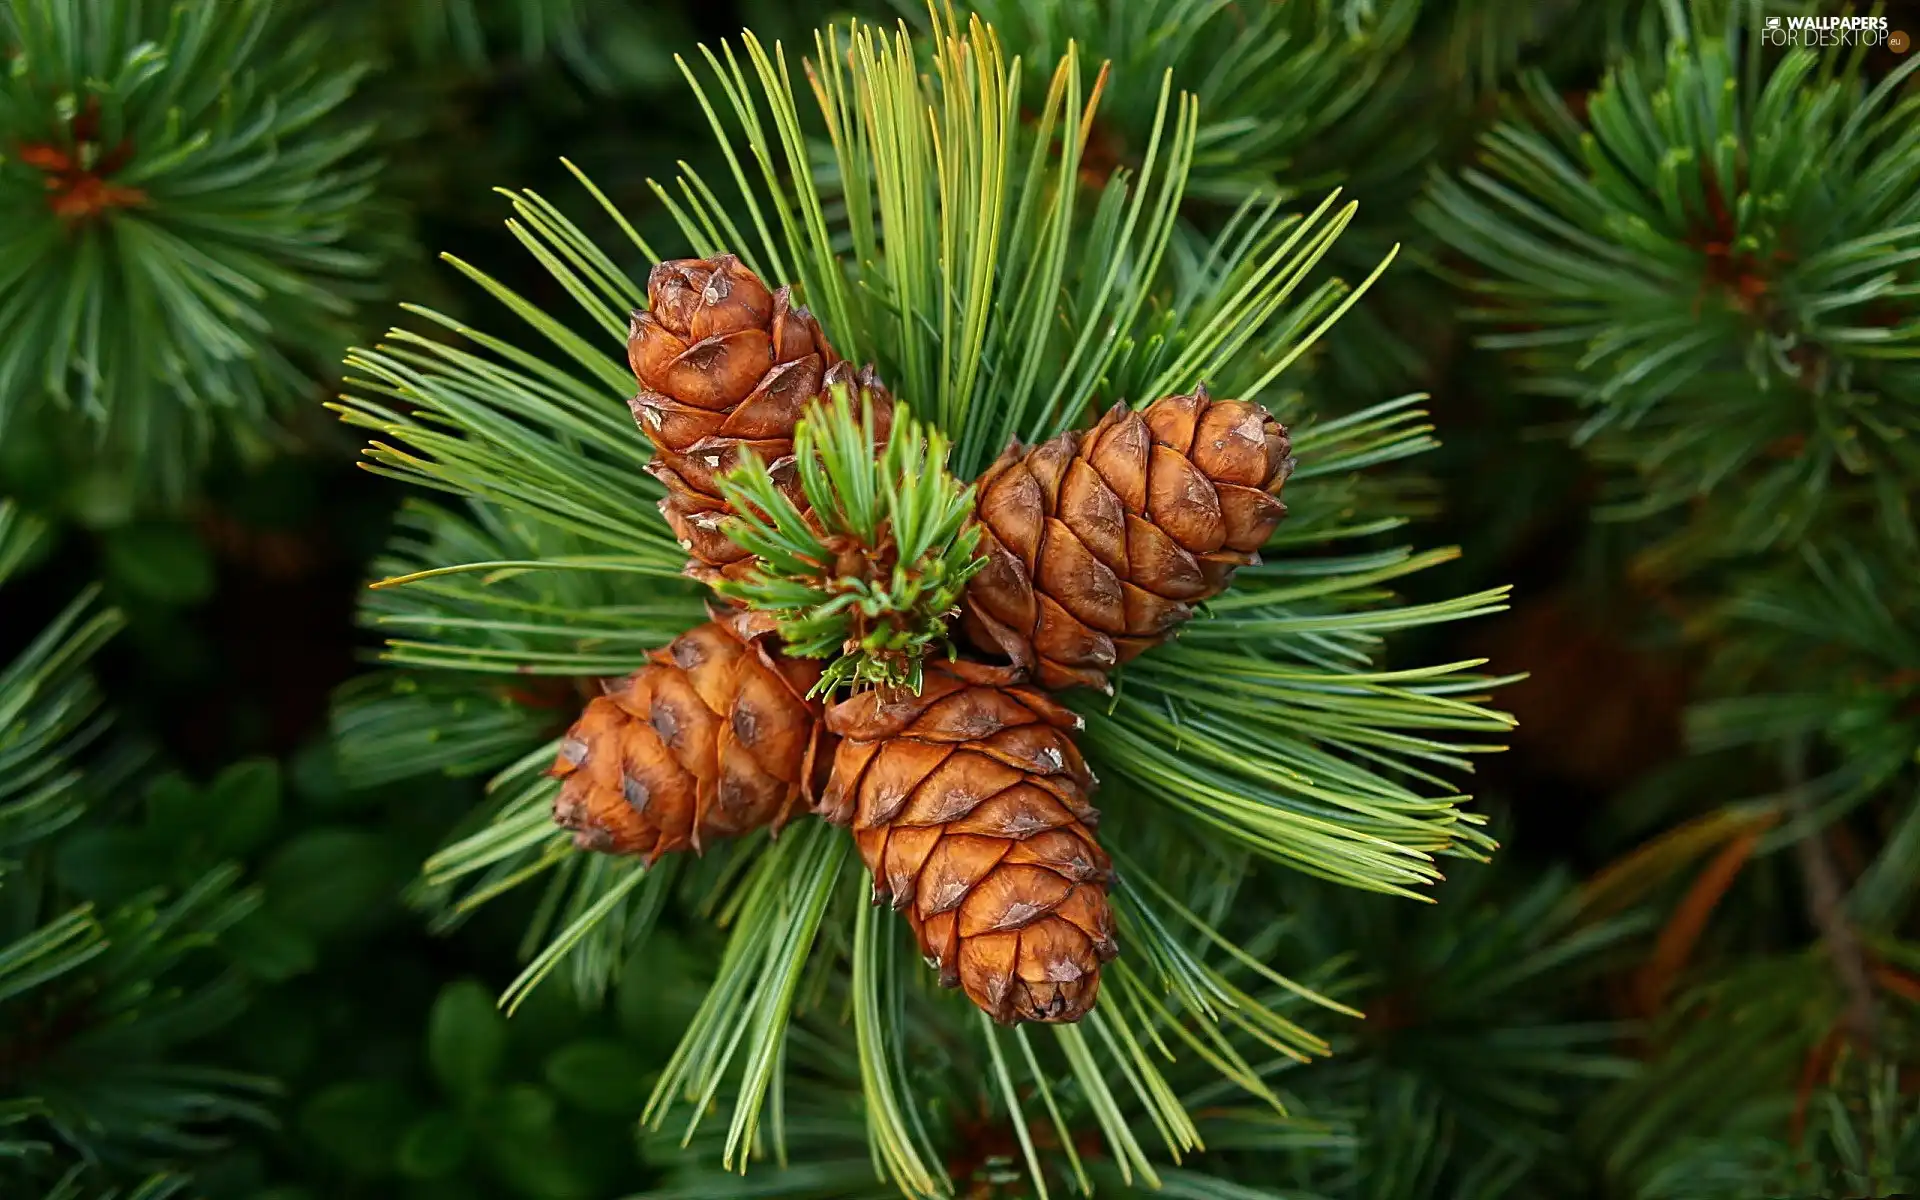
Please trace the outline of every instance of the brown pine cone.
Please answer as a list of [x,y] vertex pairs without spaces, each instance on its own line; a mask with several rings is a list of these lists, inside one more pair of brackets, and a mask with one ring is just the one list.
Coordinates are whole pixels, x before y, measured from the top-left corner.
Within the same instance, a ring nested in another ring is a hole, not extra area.
[[767,643],[765,619],[741,612],[704,623],[650,656],[651,663],[623,680],[608,681],[606,694],[593,699],[567,733],[550,774],[564,781],[553,805],[554,822],[575,832],[575,843],[584,849],[644,857],[649,865],[665,854],[691,848],[698,853],[714,841],[770,825],[776,832],[820,795],[832,754],[820,704],[804,698],[822,671],[817,661],[787,658]]
[[771,291],[732,254],[667,262],[656,265],[649,278],[649,309],[632,314],[628,358],[642,389],[629,403],[639,427],[655,446],[656,456],[646,469],[668,489],[661,510],[691,559],[687,574],[711,582],[748,557],[719,528],[727,509],[714,478],[737,466],[742,448],[750,447],[783,483],[790,479],[793,432],[807,404],[836,383],[872,391],[878,421],[890,419],[891,401],[869,367],[857,371],[838,357],[808,309],[793,305],[790,287]]
[[1032,449],[1011,446],[977,483],[976,509],[987,566],[971,581],[963,604],[962,627],[974,646],[1028,671],[1044,688],[1107,687],[1110,670],[1164,640],[1192,614],[1190,606],[1225,591],[1237,567],[1251,564],[1287,510],[1275,495],[1294,467],[1287,431],[1261,405],[1240,401],[1212,401],[1203,386],[1188,395],[1165,397],[1136,412],[1117,404],[1090,430],[1066,433]]
[[1076,1021],[1094,1006],[1102,963],[1117,954],[1106,893],[1111,864],[1093,837],[1098,815],[1086,800],[1095,783],[1070,735],[1081,719],[1036,689],[1014,685],[1015,671],[962,662],[927,666],[922,694],[862,692],[828,709],[827,728],[841,737],[830,782],[817,811],[836,824],[849,825],[874,882],[874,896],[905,912],[924,953],[938,967],[943,986],[960,985],[979,1007],[1001,1023]]

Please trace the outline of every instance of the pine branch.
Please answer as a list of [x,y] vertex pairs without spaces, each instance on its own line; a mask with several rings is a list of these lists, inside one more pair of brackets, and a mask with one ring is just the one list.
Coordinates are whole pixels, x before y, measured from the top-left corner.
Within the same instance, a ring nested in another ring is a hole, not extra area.
[[[1033,1050],[1001,1039],[994,1090],[1038,1115],[1071,1077],[1126,1178],[1147,1183],[1201,1143],[1200,1123],[1167,1073],[1190,1061],[1271,1111],[1282,1106],[1248,1044],[1295,1063],[1324,1052],[1324,1041],[1285,1014],[1313,990],[1261,971],[1263,931],[1235,935],[1209,898],[1254,855],[1365,887],[1406,893],[1437,877],[1435,854],[1483,855],[1492,845],[1446,779],[1511,724],[1480,702],[1494,684],[1470,662],[1384,672],[1374,665],[1385,633],[1498,610],[1505,592],[1396,608],[1391,583],[1449,558],[1363,544],[1404,520],[1361,475],[1433,444],[1415,397],[1317,421],[1280,384],[1387,264],[1355,286],[1312,280],[1355,210],[1333,196],[1297,218],[1273,201],[1250,201],[1196,260],[1172,260],[1199,124],[1194,102],[1162,87],[1140,171],[1114,174],[1096,198],[1080,185],[1097,94],[1069,52],[1031,126],[1016,119],[1019,80],[990,27],[944,28],[929,73],[909,37],[857,26],[821,34],[806,72],[835,163],[829,210],[784,56],[753,38],[702,53],[707,72],[686,71],[721,143],[730,178],[717,186],[691,171],[656,192],[695,255],[732,254],[771,289],[788,282],[850,363],[868,359],[930,429],[950,441],[954,477],[972,476],[1008,441],[1042,441],[1119,400],[1139,405],[1195,386],[1272,401],[1295,426],[1306,485],[1269,558],[1177,645],[1123,674],[1117,702],[1088,701],[1082,746],[1102,775],[1116,844],[1143,848],[1116,905],[1119,940],[1131,948],[1088,1021]],[[662,260],[605,195],[586,187],[629,244],[605,250],[539,195],[514,193],[512,230],[580,307],[573,318],[545,311],[480,270],[455,263],[540,336],[538,351],[426,312],[464,345],[396,331],[381,349],[354,352],[355,383],[338,408],[347,421],[378,432],[370,466],[605,549],[597,556],[511,553],[440,574],[416,548],[403,587],[439,640],[465,647],[443,665],[562,668],[573,661],[473,641],[459,618],[490,570],[511,581],[594,569],[643,611],[679,587],[680,551],[647,508],[658,492],[639,470],[645,444],[623,416],[633,379],[618,349],[644,296],[616,256]],[[716,979],[660,1086],[650,1116],[694,1134],[715,1124],[720,1158],[738,1168],[761,1141],[778,1157],[789,1142],[782,1091],[801,1023],[858,976],[853,1013],[891,1002],[853,914],[867,890],[813,825],[743,838],[649,867],[579,851],[549,820],[551,747],[530,749],[493,779],[490,802],[430,864],[417,897],[444,926],[535,877],[547,881],[509,1002],[561,969],[584,995],[597,996],[670,905],[708,914],[729,930]],[[913,474],[918,438],[895,438],[879,464],[848,449],[873,440],[850,423],[821,442],[823,470],[795,488],[824,523],[814,530],[770,474],[735,489],[742,532],[768,560],[816,561],[826,527],[872,529],[881,506],[925,505],[924,539],[896,511],[893,534],[932,550],[946,542],[965,493],[929,469],[924,497],[886,487]],[[929,1162],[912,1129],[918,1079],[883,1083],[906,1033],[865,1018],[865,1092],[883,1162],[911,1177]],[[569,621],[551,621],[486,624],[486,635],[561,636]],[[603,609],[606,622],[575,620],[594,637],[652,637]]]
[[[1763,802],[1794,817],[1775,842],[1812,840],[1862,806],[1877,805],[1892,818],[1913,822],[1914,753],[1920,746],[1920,716],[1912,702],[1920,693],[1920,639],[1913,634],[1913,614],[1920,609],[1920,577],[1883,549],[1837,540],[1805,543],[1796,557],[1731,578],[1727,598],[1698,617],[1696,635],[1713,648],[1700,700],[1687,714],[1688,741],[1701,753],[1755,749],[1790,758],[1800,776]],[[1862,914],[1880,928],[1897,928],[1900,906],[1887,882],[1912,869],[1915,846],[1893,838],[1866,865],[1874,882],[1862,896]],[[1818,881],[1819,866],[1808,863],[1811,912],[1835,900]],[[1848,922],[1842,907],[1821,918],[1823,932]]]
[[1845,911],[1846,901],[1841,881],[1823,830],[1818,826],[1802,792],[1805,773],[1800,761],[1804,747],[1789,747],[1785,796],[1788,809],[1801,824],[1814,826],[1795,840],[1794,847],[1801,871],[1805,900],[1809,915],[1820,934],[1832,969],[1836,972],[1848,998],[1842,1021],[1865,1057],[1872,1057],[1880,1040],[1876,998],[1861,943]]
[[1763,1131],[1785,1141],[1804,1064],[1818,1054],[1827,1031],[1840,1025],[1848,1001],[1834,973],[1809,952],[1755,957],[1708,974],[1688,989],[1653,1033],[1657,1052],[1640,1072],[1591,1107],[1584,1119],[1587,1140],[1597,1148],[1607,1177],[1635,1188],[1660,1168],[1663,1157],[1694,1140],[1742,1130]]
[[1299,886],[1289,888],[1297,938],[1308,956],[1349,948],[1347,997],[1366,1012],[1366,1020],[1335,1040],[1332,1058],[1299,1071],[1289,1086],[1306,1111],[1335,1119],[1353,1141],[1347,1153],[1300,1156],[1303,1179],[1342,1193],[1440,1196],[1502,1193],[1475,1191],[1495,1181],[1544,1189],[1557,1178],[1572,1179],[1579,1168],[1569,1162],[1571,1116],[1582,1101],[1633,1072],[1615,1049],[1626,1028],[1587,1011],[1579,998],[1648,922],[1641,912],[1583,925],[1574,906],[1575,889],[1562,871],[1525,883],[1496,867],[1465,866],[1442,886],[1436,905],[1408,908],[1381,898]]
[[[84,671],[84,662],[125,625],[119,611],[101,606],[97,588],[76,597],[0,674],[0,885],[21,863],[17,858],[78,818],[82,809],[76,756],[103,731],[98,690]],[[26,563],[48,528],[9,500],[0,500],[0,585]]]
[[[1313,3],[1238,7],[1193,0],[1095,0],[1085,3],[978,0],[967,7],[1021,49],[1024,107],[1039,112],[1049,91],[1051,66],[1073,46],[1091,62],[1102,62],[1110,80],[1090,130],[1088,175],[1098,187],[1113,166],[1135,166],[1156,124],[1154,95],[1136,83],[1171,75],[1176,86],[1195,95],[1202,111],[1187,197],[1232,206],[1255,194],[1297,194],[1342,182],[1338,175],[1302,165],[1318,138],[1338,136],[1334,131],[1377,92],[1412,33],[1421,6],[1408,0],[1379,4],[1324,0]],[[947,5],[900,3],[905,18],[926,23],[930,9],[954,22]],[[942,18],[937,15],[927,32],[938,35]]]
[[[670,1125],[648,1145],[668,1178],[647,1197],[851,1195],[963,1196],[983,1187],[1025,1188],[1032,1196],[1163,1189],[1196,1196],[1267,1200],[1281,1194],[1250,1184],[1263,1151],[1327,1146],[1325,1128],[1310,1117],[1280,1113],[1272,1084],[1305,1057],[1324,1052],[1324,1043],[1308,1038],[1309,1050],[1275,1047],[1249,1031],[1215,1044],[1199,1019],[1172,1017],[1150,993],[1113,1007],[1110,1025],[1086,1033],[995,1030],[930,990],[897,926],[862,904],[855,920],[854,972],[824,977],[825,1003],[794,1020],[789,1054],[806,1068],[788,1087],[785,1154],[780,1172],[744,1180],[724,1168],[726,1130],[703,1125],[684,1146],[678,1125]],[[1292,980],[1289,1000],[1257,979],[1285,945],[1284,930],[1269,928],[1252,941],[1247,964],[1222,963],[1207,986],[1251,1010],[1257,1006],[1290,1015],[1331,1002]],[[1273,1105],[1245,1106],[1205,1055],[1184,1055],[1169,1064],[1158,1051],[1200,1037],[1248,1076]],[[1214,880],[1183,898],[1194,921],[1207,925],[1197,911],[1232,910],[1236,892]],[[1152,1161],[1151,1146],[1165,1137],[1183,1148],[1181,1169]],[[852,1028],[835,1016],[851,1004]],[[1196,964],[1206,952],[1181,948]]]
[[1647,1180],[1640,1194],[1652,1200],[1739,1200],[1756,1195],[1900,1195],[1920,1187],[1920,1109],[1901,1092],[1898,1067],[1843,1059],[1805,1106],[1809,1126],[1803,1138],[1792,1140],[1770,1135],[1762,1128],[1744,1128],[1683,1143]]
[[1636,473],[1639,487],[1614,513],[1628,519],[1673,512],[1702,497],[1681,564],[1789,543],[1811,530],[1844,528],[1851,512],[1874,513],[1893,543],[1913,553],[1912,515],[1895,481],[1920,471],[1910,418],[1919,389],[1914,265],[1920,258],[1920,141],[1912,131],[1920,100],[1902,87],[1918,65],[1908,62],[1875,84],[1862,77],[1859,62],[1795,50],[1767,69],[1742,33],[1679,32],[1661,62],[1630,58],[1615,66],[1580,118],[1538,77],[1527,84],[1535,117],[1503,125],[1484,138],[1484,166],[1435,182],[1422,220],[1481,269],[1463,283],[1487,299],[1479,317],[1503,327],[1482,342],[1513,353],[1541,394],[1575,400],[1593,410],[1576,437],[1604,462]]
[[0,325],[11,331],[0,360],[0,431],[23,438],[43,407],[105,439],[109,460],[163,499],[184,494],[219,431],[257,444],[271,414],[309,391],[316,362],[346,340],[355,301],[366,296],[377,262],[358,230],[369,205],[371,164],[360,153],[369,131],[340,126],[334,115],[352,92],[361,72],[322,66],[324,31],[278,14],[265,0],[115,1],[100,5],[11,0],[0,8],[0,50],[12,65],[0,94],[0,140],[11,152],[0,171]]
[[[23,1195],[114,1195],[100,1181],[128,1171],[137,1177],[218,1144],[217,1129],[232,1120],[266,1123],[264,1081],[165,1060],[168,1052],[217,1028],[236,1013],[244,995],[238,977],[210,965],[208,948],[259,905],[258,893],[237,889],[237,868],[217,868],[177,895],[147,894],[99,905],[75,896],[57,849],[69,842],[91,788],[79,756],[105,728],[97,691],[85,672],[85,661],[121,628],[121,617],[90,590],[74,600],[0,675],[0,966],[0,1186]],[[0,502],[0,566],[18,567],[35,529],[10,502]],[[168,1196],[184,1183],[157,1176],[134,1187],[137,1196]]]

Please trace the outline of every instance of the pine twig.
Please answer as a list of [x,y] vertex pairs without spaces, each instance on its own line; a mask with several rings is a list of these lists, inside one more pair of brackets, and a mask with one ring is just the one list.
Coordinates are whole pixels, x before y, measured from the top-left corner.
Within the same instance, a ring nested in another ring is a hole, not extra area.
[[1754,853],[1762,832],[1772,824],[1771,820],[1758,822],[1734,838],[1707,864],[1663,928],[1652,953],[1635,980],[1636,999],[1643,1015],[1657,1016],[1664,1007],[1674,983],[1686,965],[1716,906],[1730,889]]
[[[1795,853],[1799,861],[1809,916],[1820,933],[1849,1002],[1841,1020],[1868,1055],[1877,1041],[1877,1016],[1875,998],[1865,953],[1853,927],[1845,914],[1845,897],[1838,871],[1823,832],[1816,828],[1795,841]],[[1786,755],[1787,790],[1784,798],[1795,819],[1813,826],[1814,818],[1804,796],[1804,746],[1795,745]]]

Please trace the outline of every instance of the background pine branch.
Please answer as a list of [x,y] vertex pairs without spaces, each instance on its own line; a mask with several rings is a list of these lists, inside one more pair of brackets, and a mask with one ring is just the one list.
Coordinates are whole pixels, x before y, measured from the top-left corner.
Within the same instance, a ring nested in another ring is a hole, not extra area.
[[0,252],[10,349],[0,367],[0,425],[13,452],[84,468],[96,453],[137,497],[175,501],[189,490],[216,437],[258,456],[269,416],[313,391],[313,378],[350,328],[354,302],[372,295],[377,240],[363,232],[376,164],[362,153],[369,133],[338,118],[361,73],[325,62],[323,28],[261,3],[167,5],[134,0],[104,6],[22,2],[8,5],[0,31],[11,52],[0,134],[10,149],[3,178],[8,237]]

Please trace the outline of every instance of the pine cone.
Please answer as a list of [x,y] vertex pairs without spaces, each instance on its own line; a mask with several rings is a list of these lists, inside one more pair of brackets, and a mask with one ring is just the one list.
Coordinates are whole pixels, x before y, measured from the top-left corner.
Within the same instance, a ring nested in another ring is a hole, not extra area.
[[1106,893],[1111,868],[1092,832],[1099,816],[1086,800],[1095,783],[1069,733],[1082,724],[1077,716],[1034,688],[1012,685],[1013,671],[963,662],[928,665],[921,694],[866,691],[828,708],[827,727],[841,737],[830,782],[817,811],[836,824],[849,825],[874,881],[875,902],[885,899],[904,912],[945,986],[960,985],[978,1006],[1001,1023],[1076,1021],[1093,1007],[1102,963],[1117,954]]
[[1003,655],[1047,688],[1108,687],[1109,670],[1168,638],[1191,614],[1190,606],[1224,591],[1237,567],[1251,563],[1287,510],[1274,495],[1294,468],[1287,432],[1261,405],[1241,401],[1212,401],[1203,386],[1188,395],[1165,397],[1137,412],[1118,404],[1088,431],[1066,433],[1030,450],[1014,445],[978,480],[975,512],[984,529],[981,548],[989,563],[969,584],[961,624],[970,642],[985,653]]
[[704,623],[650,656],[652,663],[624,679],[607,683],[607,694],[594,698],[567,733],[550,774],[564,781],[552,807],[555,823],[574,832],[582,849],[644,856],[649,865],[665,854],[690,848],[698,852],[714,841],[770,825],[776,832],[819,795],[832,754],[819,703],[804,699],[822,670],[818,662],[787,658],[767,644],[765,619],[741,612]]
[[656,456],[646,469],[668,489],[661,511],[692,558],[687,574],[711,582],[748,557],[720,529],[728,510],[714,479],[738,464],[741,449],[749,446],[784,485],[790,480],[794,430],[807,404],[836,383],[873,391],[877,420],[891,414],[891,400],[868,366],[858,371],[838,358],[809,310],[792,304],[790,287],[771,291],[733,255],[670,261],[656,265],[649,278],[649,309],[632,314],[628,357],[642,390],[628,403],[640,428],[655,446]]

